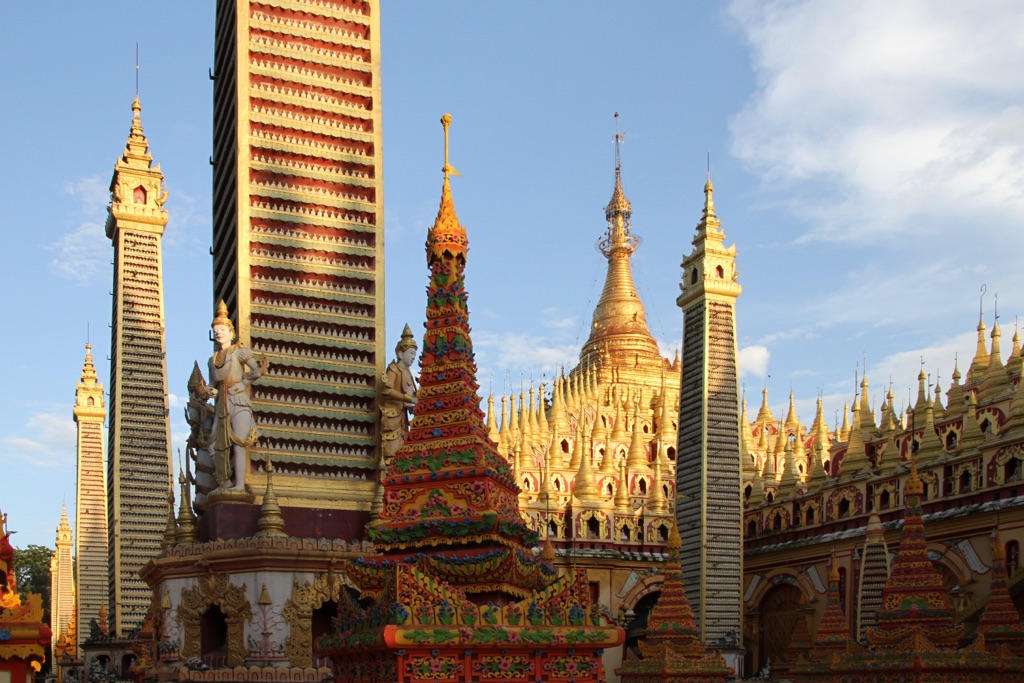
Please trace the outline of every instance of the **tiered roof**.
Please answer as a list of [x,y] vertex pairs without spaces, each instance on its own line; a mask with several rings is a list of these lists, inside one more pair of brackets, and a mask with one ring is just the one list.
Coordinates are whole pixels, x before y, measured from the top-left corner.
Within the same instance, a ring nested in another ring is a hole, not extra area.
[[682,544],[677,528],[673,524],[667,546],[670,559],[665,568],[661,594],[648,618],[645,639],[638,644],[643,659],[637,659],[631,650],[627,651],[627,658],[619,671],[623,683],[635,683],[657,681],[680,681],[699,682],[722,681],[731,678],[732,672],[718,652],[708,652],[701,641],[695,623],[693,610],[686,596],[679,556]]
[[962,636],[962,627],[957,625],[955,612],[948,600],[941,578],[928,556],[922,516],[921,501],[923,486],[916,469],[916,463],[912,463],[911,473],[904,487],[905,510],[903,531],[899,550],[883,593],[882,604],[877,613],[875,626],[867,630],[868,641],[874,647],[891,647],[918,632],[938,647],[955,647]]
[[427,262],[430,269],[424,338],[420,360],[420,387],[410,429],[403,446],[388,465],[383,481],[384,503],[379,524],[370,529],[370,538],[386,559],[357,563],[352,569],[355,580],[371,592],[382,588],[383,568],[401,561],[416,564],[433,576],[451,582],[471,593],[501,593],[523,597],[553,581],[553,568],[538,561],[531,552],[538,538],[523,522],[519,508],[517,487],[511,467],[489,438],[480,408],[464,274],[468,245],[467,233],[457,218],[448,178],[455,171],[447,161],[449,116],[442,117],[445,134],[444,178],[438,214],[426,241]]

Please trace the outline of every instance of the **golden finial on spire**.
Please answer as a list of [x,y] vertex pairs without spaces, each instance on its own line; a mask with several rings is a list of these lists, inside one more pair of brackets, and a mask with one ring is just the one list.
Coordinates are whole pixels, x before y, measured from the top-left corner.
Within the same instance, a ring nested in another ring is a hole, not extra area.
[[449,179],[450,175],[460,175],[449,162],[449,129],[452,118],[447,112],[440,118],[444,131],[444,164],[442,168],[443,176],[441,199],[436,219],[428,234],[427,243],[427,261],[429,265],[438,260],[455,259],[464,265],[468,244],[467,236],[464,228],[459,224],[451,194]]
[[[611,220],[614,215],[621,214],[628,220],[631,213],[631,205],[626,197],[622,188],[620,147],[627,132],[619,132],[618,125],[619,114],[615,111],[615,135],[614,139],[615,149],[615,183],[612,197],[605,209],[606,219]],[[622,236],[628,236],[628,224]],[[606,251],[610,246],[601,250]],[[609,242],[616,241],[609,238]]]
[[446,181],[450,175],[460,176],[461,175],[449,162],[449,130],[452,119],[451,114],[445,113],[440,119],[444,132],[444,166],[442,168]]
[[617,175],[621,171],[620,152],[620,146],[624,139],[626,132],[624,131],[620,133],[618,127],[619,112],[614,112],[615,126],[615,163],[616,171]]

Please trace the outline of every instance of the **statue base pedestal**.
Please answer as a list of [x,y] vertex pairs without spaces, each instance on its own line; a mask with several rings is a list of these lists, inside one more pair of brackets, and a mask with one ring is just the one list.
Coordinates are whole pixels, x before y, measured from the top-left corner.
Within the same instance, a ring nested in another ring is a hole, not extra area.
[[209,506],[218,503],[241,503],[250,504],[254,502],[254,496],[249,486],[247,484],[244,489],[219,488],[209,493],[207,500]]

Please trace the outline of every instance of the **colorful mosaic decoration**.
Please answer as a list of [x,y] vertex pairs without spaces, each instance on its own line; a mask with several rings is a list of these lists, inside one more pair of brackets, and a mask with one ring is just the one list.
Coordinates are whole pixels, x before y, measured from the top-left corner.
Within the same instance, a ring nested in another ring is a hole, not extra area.
[[[923,487],[915,462],[911,461],[911,471],[903,490],[905,501],[904,522],[899,551],[884,589],[876,625],[867,629],[867,647],[858,644],[851,636],[838,599],[838,573],[834,568],[830,577],[827,609],[819,627],[815,646],[810,653],[790,656],[789,674],[795,681],[814,683],[841,681],[845,683],[914,683],[926,681],[936,683],[1009,683],[1018,681],[1024,668],[1024,661],[1005,646],[1021,637],[1019,618],[1010,618],[999,598],[996,612],[983,618],[979,633],[968,645],[962,646],[962,630],[942,588],[941,579],[927,556],[921,501]],[[993,596],[1000,590],[998,584],[1001,578],[1005,592],[1005,567],[1000,571],[1001,553],[997,550],[994,554]],[[986,641],[986,624],[991,633],[1004,635],[1002,643],[990,648]],[[1011,601],[1008,608],[1015,614]]]
[[642,658],[637,658],[631,650],[627,650],[627,658],[618,672],[623,683],[645,683],[685,681],[689,683],[707,683],[732,679],[733,671],[718,652],[707,651],[700,639],[695,623],[693,610],[685,594],[679,557],[682,544],[677,528],[673,524],[667,546],[670,558],[666,570],[661,594],[648,619],[646,638],[638,644]]
[[[379,522],[368,531],[371,539],[388,560],[353,566],[353,574],[371,594],[379,590],[382,576],[390,571],[395,561],[408,562],[441,579],[458,583],[467,592],[503,591],[522,598],[553,580],[553,570],[537,561],[531,552],[538,538],[523,521],[518,502],[518,489],[510,465],[487,435],[477,384],[464,273],[468,249],[468,237],[456,214],[448,177],[454,171],[447,159],[447,134],[450,116],[443,117],[446,152],[440,208],[426,241],[427,263],[431,273],[427,291],[425,332],[420,359],[420,386],[410,429],[402,447],[385,466],[383,508]],[[423,556],[424,548],[446,551]]]
[[928,557],[921,505],[923,486],[915,467],[905,485],[904,494],[906,504],[900,548],[883,593],[882,604],[877,614],[877,625],[867,631],[868,642],[875,647],[890,647],[904,640],[914,631],[919,632],[937,646],[955,646],[962,636],[962,627],[956,626],[955,611],[948,601],[941,577]]
[[450,192],[447,138],[450,116],[444,115],[445,159],[441,206],[426,243],[430,278],[419,390],[409,434],[386,468],[382,512],[369,534],[380,555],[348,563],[344,571],[372,604],[363,606],[347,593],[340,594],[334,633],[317,640],[317,651],[331,658],[337,683],[406,683],[460,681],[599,683],[604,677],[601,658],[605,648],[619,646],[625,638],[621,627],[602,624],[602,609],[593,602],[585,571],[558,574],[548,561],[554,557],[550,544],[536,557],[537,536],[521,521],[517,488],[508,462],[488,437],[479,403],[463,275],[468,245],[465,231],[458,222]]

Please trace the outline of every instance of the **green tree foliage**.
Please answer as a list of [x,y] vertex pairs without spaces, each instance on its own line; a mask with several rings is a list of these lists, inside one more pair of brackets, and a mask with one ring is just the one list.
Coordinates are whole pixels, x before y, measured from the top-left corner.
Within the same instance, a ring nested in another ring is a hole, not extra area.
[[54,551],[46,546],[30,544],[25,549],[17,548],[14,561],[18,594],[35,593],[42,595],[42,605],[44,613],[43,623],[50,624],[50,606],[51,582],[50,561]]

